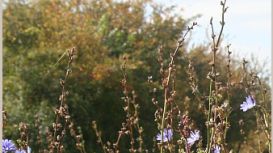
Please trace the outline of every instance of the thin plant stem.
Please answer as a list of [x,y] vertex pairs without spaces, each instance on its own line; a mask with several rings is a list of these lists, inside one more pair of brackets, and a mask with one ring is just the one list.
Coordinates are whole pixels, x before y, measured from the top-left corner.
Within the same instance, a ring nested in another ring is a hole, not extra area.
[[[173,70],[174,62],[174,60],[180,48],[182,47],[185,40],[185,38],[190,31],[190,29],[191,31],[196,24],[197,26],[197,23],[195,22],[193,22],[192,26],[188,28],[184,35],[182,36],[181,40],[178,41],[177,46],[175,50],[170,56],[171,61],[170,61],[168,70],[168,74],[166,78],[163,80],[164,92],[164,102],[163,113],[161,123],[161,140],[163,141],[164,126],[165,122],[165,117],[167,108],[168,98],[168,94],[170,78],[172,74]],[[161,144],[160,149],[160,153],[163,153],[163,144]]]
[[[210,84],[209,99],[209,108],[207,120],[207,127],[208,125],[207,130],[207,146],[209,146],[210,142],[210,130],[209,125],[210,127],[210,121],[211,107],[211,100],[212,86],[212,81],[211,79]],[[208,153],[210,152],[210,148],[208,148]]]

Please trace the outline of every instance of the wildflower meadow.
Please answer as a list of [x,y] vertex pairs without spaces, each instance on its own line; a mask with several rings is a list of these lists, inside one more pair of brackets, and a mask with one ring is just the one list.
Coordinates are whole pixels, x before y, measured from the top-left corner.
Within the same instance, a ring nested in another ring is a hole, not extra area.
[[[192,33],[200,27],[197,16],[187,19],[183,15],[175,13],[175,6],[164,6],[152,0],[134,0],[130,1],[108,0],[40,0],[34,1],[11,0],[3,2],[3,126],[2,153],[163,153],[268,153],[272,152],[271,139],[271,103],[269,80],[262,65],[255,59],[242,58],[234,55],[233,42],[228,42],[224,37],[225,30],[229,28],[225,17],[229,12],[229,0],[217,0],[213,8],[221,8],[221,12],[207,20],[210,26],[208,30],[208,43],[198,44],[190,48],[189,45],[193,38]],[[216,15],[220,17],[220,21],[215,20]]]

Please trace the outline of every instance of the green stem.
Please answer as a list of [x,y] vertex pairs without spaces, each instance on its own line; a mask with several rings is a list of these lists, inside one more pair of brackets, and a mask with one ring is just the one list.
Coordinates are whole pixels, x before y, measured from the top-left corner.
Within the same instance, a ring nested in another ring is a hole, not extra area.
[[225,123],[226,123],[225,127],[224,138],[224,142],[226,140],[226,136],[228,128],[227,124],[228,126],[228,114],[225,118]]
[[162,145],[161,143],[160,153],[163,153],[163,143],[164,137],[163,139],[164,128],[165,116],[167,108],[167,99],[166,94],[167,96],[167,91],[165,88],[165,95],[164,106],[162,119],[161,126],[161,141]]
[[210,144],[210,129],[209,125],[210,121],[211,107],[211,101],[212,87],[212,81],[211,79],[210,84],[209,99],[209,108],[207,120],[208,125],[207,130],[207,145],[208,149],[207,153],[211,152],[210,151],[210,146],[209,148]]

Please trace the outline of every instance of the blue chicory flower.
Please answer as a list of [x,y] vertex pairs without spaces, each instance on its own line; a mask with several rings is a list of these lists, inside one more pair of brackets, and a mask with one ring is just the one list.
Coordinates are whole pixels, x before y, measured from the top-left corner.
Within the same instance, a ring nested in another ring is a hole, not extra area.
[[15,153],[28,153],[24,150],[16,150]]
[[[172,139],[173,133],[172,129],[164,129],[163,134],[163,142],[166,142],[171,140]],[[162,142],[162,137],[161,133],[158,133],[156,137],[156,141],[157,140]]]
[[15,153],[31,153],[31,149],[28,145],[27,150],[22,150],[20,149],[15,151]]
[[20,149],[15,151],[15,153],[31,153],[31,149],[28,145],[27,147],[27,152],[26,150],[22,150]]
[[222,153],[220,152],[221,150],[221,149],[219,145],[216,145],[214,146],[212,151],[214,152],[212,153]]
[[250,109],[254,107],[256,105],[256,101],[255,100],[252,96],[248,96],[247,98],[246,96],[246,101],[243,102],[240,106],[240,111],[241,109],[244,113],[245,112]]
[[198,130],[193,131],[195,132],[191,131],[189,138],[187,138],[187,144],[191,146],[192,145],[198,140],[199,140],[200,136],[199,132],[200,134],[200,131]]
[[16,146],[15,145],[11,140],[5,139],[3,140],[2,141],[2,153],[6,153],[10,151],[15,151],[16,150]]

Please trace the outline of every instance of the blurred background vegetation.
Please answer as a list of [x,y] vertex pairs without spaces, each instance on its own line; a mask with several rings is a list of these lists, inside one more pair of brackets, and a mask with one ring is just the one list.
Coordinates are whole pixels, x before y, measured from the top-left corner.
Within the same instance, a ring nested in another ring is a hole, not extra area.
[[[195,19],[186,19],[174,13],[172,7],[164,7],[150,0],[115,1],[111,0],[93,0],[87,1],[83,0],[37,0],[33,1],[17,0],[9,0],[4,2],[3,19],[3,44],[4,66],[3,70],[4,78],[3,85],[4,109],[7,115],[7,119],[4,128],[4,137],[14,140],[19,138],[18,123],[24,122],[30,125],[29,140],[33,152],[38,152],[38,147],[45,147],[45,137],[43,137],[43,145],[39,146],[35,143],[37,130],[34,126],[37,115],[41,120],[42,132],[45,136],[46,126],[51,126],[54,120],[54,110],[58,105],[58,99],[61,91],[58,80],[64,76],[67,61],[62,56],[67,49],[75,47],[78,53],[72,68],[72,74],[67,82],[69,94],[68,99],[69,110],[76,125],[82,129],[86,152],[101,152],[101,148],[97,145],[95,135],[91,127],[91,121],[96,120],[102,132],[103,141],[109,140],[114,141],[117,137],[117,133],[125,116],[123,109],[122,92],[120,81],[122,78],[121,67],[123,55],[129,56],[128,71],[128,82],[136,92],[138,96],[137,101],[140,105],[140,123],[143,124],[145,148],[153,148],[153,138],[158,132],[154,119],[155,106],[151,103],[152,93],[147,81],[147,76],[153,76],[154,86],[159,88],[160,84],[159,65],[157,61],[157,53],[159,46],[163,46],[164,56],[168,59],[169,53],[175,49],[177,39],[181,36],[181,32]],[[183,111],[187,111],[203,134],[203,141],[205,142],[205,123],[206,118],[188,83],[187,69],[190,58],[195,68],[200,92],[206,96],[209,89],[209,80],[205,78],[210,70],[209,63],[211,59],[209,44],[202,44],[189,49],[186,44],[177,58],[177,80],[176,84],[178,95],[177,101]],[[232,91],[233,95],[230,105],[237,110],[230,116],[231,127],[228,132],[228,137],[229,148],[241,153],[245,149],[251,152],[257,150],[256,138],[260,137],[263,142],[264,134],[255,133],[256,122],[255,117],[251,112],[242,113],[239,109],[239,105],[244,101],[246,96],[243,89],[237,88]],[[223,80],[226,75],[227,52],[222,49],[218,56],[218,62],[217,66]],[[232,59],[233,82],[240,82],[241,63],[238,59]],[[67,153],[77,152],[74,140],[66,136],[65,141],[65,149]],[[244,120],[245,137],[240,134],[238,122],[240,118]],[[123,139],[121,144],[127,153],[127,140]],[[254,69],[262,75],[263,69],[255,64]],[[263,104],[270,110],[270,97]],[[268,76],[264,76],[261,81],[268,82]],[[146,11],[149,5],[150,13]]]

